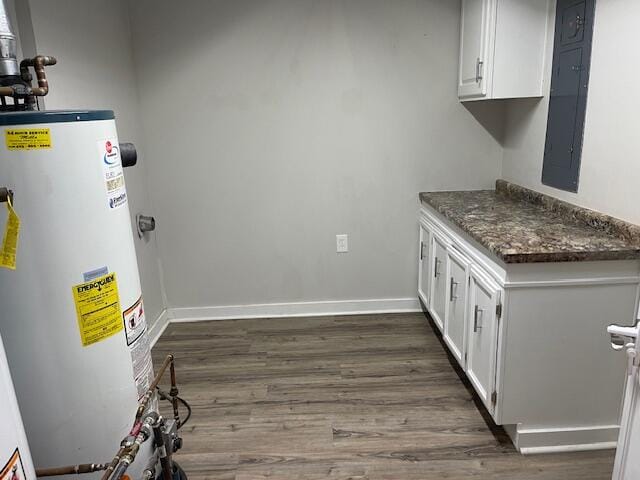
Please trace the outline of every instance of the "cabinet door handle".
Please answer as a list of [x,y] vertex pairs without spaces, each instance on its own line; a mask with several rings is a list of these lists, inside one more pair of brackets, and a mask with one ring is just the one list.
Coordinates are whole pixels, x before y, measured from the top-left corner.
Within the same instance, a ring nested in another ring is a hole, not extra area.
[[458,287],[459,283],[455,281],[453,277],[451,277],[450,282],[450,302],[452,302],[458,298],[457,295],[454,295],[454,290],[457,290],[457,285]]
[[474,333],[476,333],[480,330],[482,329],[481,320],[483,312],[483,308],[481,310],[477,304],[474,309],[474,325],[473,329]]
[[483,78],[481,70],[484,62],[478,57],[477,59],[476,66],[476,77],[475,79],[476,83],[480,83],[480,82]]
[[436,258],[435,257],[434,276],[436,278],[440,276],[440,266],[442,262],[440,259]]
[[420,249],[420,260],[423,260],[424,258],[424,242],[421,242]]

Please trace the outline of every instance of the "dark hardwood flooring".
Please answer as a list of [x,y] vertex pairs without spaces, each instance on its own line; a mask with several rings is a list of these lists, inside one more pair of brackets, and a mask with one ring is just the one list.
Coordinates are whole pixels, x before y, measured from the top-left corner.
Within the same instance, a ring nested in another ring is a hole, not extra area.
[[441,479],[602,480],[611,478],[613,451],[527,456],[518,454],[502,430],[491,423],[432,328],[423,314],[377,315],[219,321],[171,324],[153,350],[156,366],[167,353],[175,353],[181,394],[193,407],[193,416],[183,430],[184,447],[175,457],[192,480],[325,479]]

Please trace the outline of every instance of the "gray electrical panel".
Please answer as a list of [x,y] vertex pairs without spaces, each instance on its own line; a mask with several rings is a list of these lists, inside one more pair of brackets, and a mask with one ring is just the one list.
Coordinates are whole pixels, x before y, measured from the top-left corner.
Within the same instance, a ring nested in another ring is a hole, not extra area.
[[579,175],[588,86],[595,4],[595,0],[558,0],[557,4],[551,85],[547,130],[542,177],[542,184],[568,191],[577,192]]

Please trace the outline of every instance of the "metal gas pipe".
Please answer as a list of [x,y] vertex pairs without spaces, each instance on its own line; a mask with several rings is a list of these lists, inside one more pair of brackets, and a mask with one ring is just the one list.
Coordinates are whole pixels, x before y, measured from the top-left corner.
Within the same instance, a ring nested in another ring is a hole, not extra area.
[[[18,65],[17,52],[17,40],[8,13],[6,0],[0,0],[0,111],[35,110],[37,105],[36,98],[46,96],[49,90],[45,71],[45,67],[54,65],[58,62],[54,57],[39,55],[31,59],[24,59]],[[30,66],[34,68],[38,84],[37,88],[32,86],[33,77],[29,71]],[[8,103],[7,98],[12,98],[14,103]]]
[[[178,429],[187,422],[191,414],[191,408],[188,403],[178,396],[179,392],[176,381],[174,355],[168,355],[159,369],[154,379],[140,402],[135,414],[132,427],[128,435],[123,439],[117,452],[110,463],[88,464],[60,467],[37,469],[36,473],[37,477],[43,477],[73,474],[81,474],[104,471],[101,480],[122,480],[129,466],[134,462],[142,444],[152,437],[155,445],[155,453],[152,460],[144,470],[142,480],[155,480],[156,464],[160,461],[162,480],[173,480],[175,471],[180,469],[172,460],[173,453],[182,447],[182,440],[178,434]],[[149,411],[150,403],[157,393],[161,400],[171,401],[174,418],[170,420],[165,419],[156,411]],[[168,368],[170,372],[171,389],[168,395],[157,387]],[[182,421],[179,412],[179,401],[188,409],[187,417]]]

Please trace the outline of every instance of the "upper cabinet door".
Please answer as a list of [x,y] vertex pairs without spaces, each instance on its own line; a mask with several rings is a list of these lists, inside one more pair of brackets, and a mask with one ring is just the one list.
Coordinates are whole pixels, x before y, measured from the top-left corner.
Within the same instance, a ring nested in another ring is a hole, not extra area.
[[476,391],[489,411],[493,414],[495,409],[492,394],[495,388],[496,370],[496,359],[498,339],[498,322],[497,309],[500,301],[501,289],[472,266],[470,270],[469,305],[469,319],[467,349],[467,374]]
[[490,36],[490,25],[492,0],[462,0],[461,27],[460,56],[458,94],[460,98],[471,97],[480,98],[487,95],[487,80],[485,72],[487,71],[487,54],[489,50]]
[[462,0],[461,17],[459,72],[458,81],[458,96],[463,101],[532,97],[542,97],[546,45],[547,38],[547,25],[549,21],[549,0]]
[[419,262],[418,294],[425,307],[429,308],[430,284],[431,277],[430,273],[431,232],[422,224],[420,226]]

